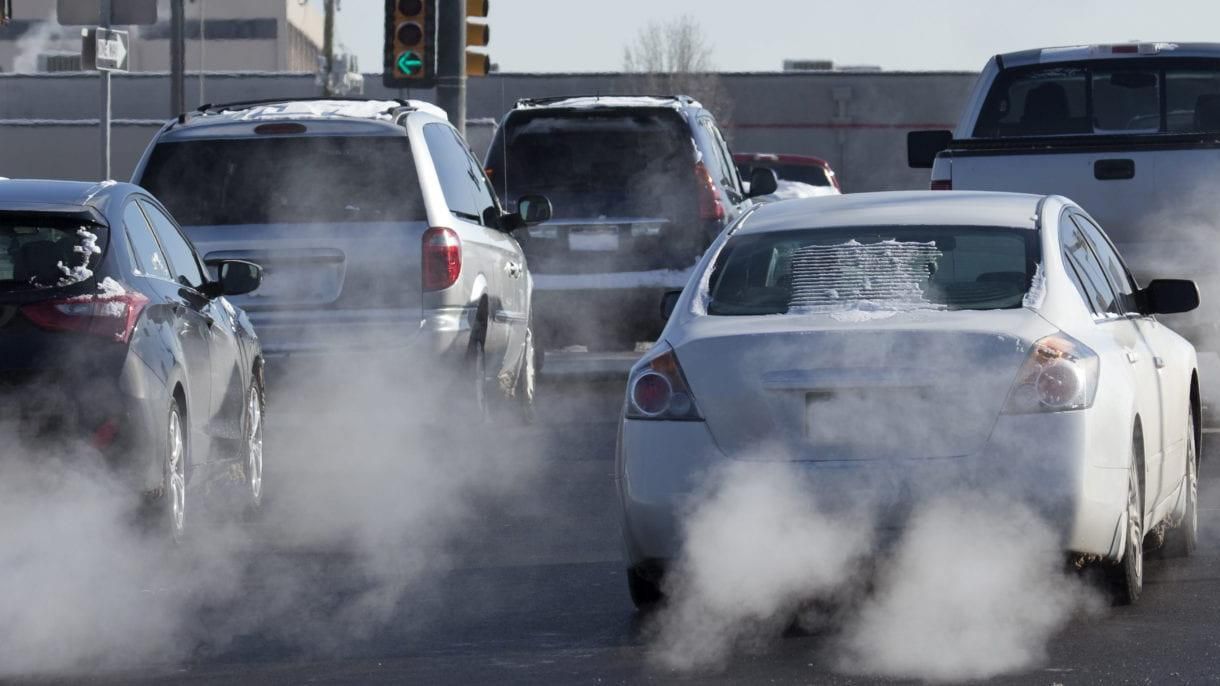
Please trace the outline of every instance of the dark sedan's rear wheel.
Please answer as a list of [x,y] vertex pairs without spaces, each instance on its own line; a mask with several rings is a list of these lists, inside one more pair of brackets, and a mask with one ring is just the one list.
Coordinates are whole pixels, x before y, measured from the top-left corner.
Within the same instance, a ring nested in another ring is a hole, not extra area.
[[171,403],[168,414],[167,438],[164,463],[165,485],[162,500],[163,517],[167,520],[170,536],[174,542],[180,542],[185,534],[186,468],[188,441],[183,411],[177,401]]
[[1187,557],[1193,554],[1197,545],[1198,531],[1198,464],[1193,413],[1188,416],[1186,428],[1187,432],[1186,442],[1186,463],[1183,487],[1185,502],[1181,520],[1176,528],[1170,530],[1161,551],[1162,557]]
[[1119,605],[1128,605],[1136,603],[1142,591],[1143,579],[1143,546],[1144,530],[1142,496],[1137,470],[1142,466],[1136,461],[1129,472],[1128,496],[1124,519],[1125,533],[1125,548],[1122,560],[1107,569],[1109,585],[1115,603]]
[[243,440],[245,483],[247,491],[247,511],[252,514],[261,508],[263,495],[263,443],[265,400],[261,383],[256,379],[252,384],[248,393],[244,410],[243,431]]

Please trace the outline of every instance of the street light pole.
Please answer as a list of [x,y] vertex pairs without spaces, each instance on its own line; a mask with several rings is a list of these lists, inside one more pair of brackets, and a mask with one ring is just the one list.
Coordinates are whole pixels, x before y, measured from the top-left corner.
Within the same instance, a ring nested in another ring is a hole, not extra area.
[[334,35],[336,0],[325,0],[323,60],[324,60],[322,79],[323,83],[323,92],[326,97],[331,97],[335,95],[333,78],[335,62]]

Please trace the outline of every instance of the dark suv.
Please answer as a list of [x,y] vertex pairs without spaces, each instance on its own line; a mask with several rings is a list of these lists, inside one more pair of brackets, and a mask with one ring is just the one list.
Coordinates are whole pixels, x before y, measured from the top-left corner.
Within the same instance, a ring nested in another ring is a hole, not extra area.
[[[591,96],[520,100],[501,122],[486,160],[486,170],[503,203],[527,193],[545,194],[553,203],[554,221],[519,234],[534,280],[535,328],[544,345],[553,348],[579,343],[593,349],[632,349],[637,341],[655,340],[663,325],[660,305],[665,292],[682,289],[696,260],[722,229],[750,204],[729,149],[711,113],[688,96],[601,97]],[[774,175],[759,180],[754,196],[775,190]]]

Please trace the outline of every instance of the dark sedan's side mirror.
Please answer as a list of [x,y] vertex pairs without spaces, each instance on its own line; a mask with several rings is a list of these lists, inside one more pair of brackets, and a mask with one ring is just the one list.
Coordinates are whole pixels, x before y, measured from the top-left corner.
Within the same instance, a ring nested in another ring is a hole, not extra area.
[[761,167],[756,167],[752,172],[750,178],[750,186],[749,193],[750,197],[757,197],[769,195],[775,193],[778,189],[778,176],[773,169]]
[[247,294],[259,288],[262,280],[262,267],[255,263],[241,260],[224,260],[218,266],[218,277],[219,295],[233,296]]
[[1158,279],[1150,282],[1139,294],[1141,310],[1144,314],[1171,314],[1188,312],[1196,309],[1201,304],[1197,285],[1192,280],[1166,279]]
[[663,294],[660,306],[660,312],[662,321],[668,321],[672,315],[676,307],[682,291],[669,291]]
[[505,215],[502,225],[506,230],[511,231],[549,221],[553,215],[553,208],[548,198],[540,195],[526,195],[517,200],[517,211]]

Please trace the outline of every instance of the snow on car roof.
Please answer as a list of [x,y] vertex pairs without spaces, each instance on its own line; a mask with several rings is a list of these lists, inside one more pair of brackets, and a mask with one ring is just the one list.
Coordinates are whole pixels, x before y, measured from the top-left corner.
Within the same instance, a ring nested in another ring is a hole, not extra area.
[[335,100],[320,99],[314,100],[275,102],[247,105],[238,103],[230,106],[219,105],[207,110],[209,117],[224,117],[233,121],[260,121],[284,119],[356,119],[392,121],[394,111],[405,107],[443,118],[447,117],[444,111],[431,103],[413,100],[403,102],[391,100]]
[[605,96],[593,95],[519,100],[517,104],[518,109],[544,108],[551,107],[556,108],[579,109],[626,107],[658,107],[677,108],[687,106],[701,107],[700,103],[687,96]]
[[746,234],[793,230],[883,225],[894,226],[954,225],[963,226],[996,226],[1035,229],[1038,205],[1044,196],[1010,193],[976,192],[913,191],[865,193],[787,200],[763,204],[738,227],[737,233]]

